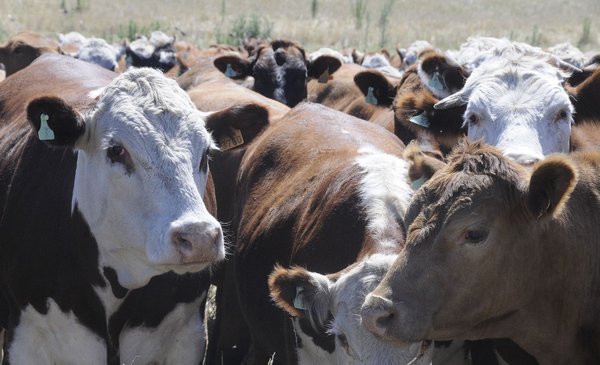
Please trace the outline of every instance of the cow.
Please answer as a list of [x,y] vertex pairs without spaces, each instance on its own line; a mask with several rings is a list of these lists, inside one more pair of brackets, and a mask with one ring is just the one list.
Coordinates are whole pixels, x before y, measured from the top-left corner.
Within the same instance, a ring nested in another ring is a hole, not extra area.
[[47,53],[61,53],[59,45],[54,41],[45,37],[40,34],[32,32],[20,32],[10,38],[4,46],[0,46],[0,63],[4,64],[5,70],[5,76],[7,77],[26,67],[37,58],[41,55]]
[[57,35],[57,39],[62,52],[67,55],[74,56],[78,53],[79,49],[87,42],[87,38],[79,32],[73,31],[65,34],[59,33]]
[[459,61],[472,71],[463,88],[459,91],[439,101],[435,106],[437,110],[466,106],[464,118],[467,135],[470,140],[482,140],[501,149],[507,156],[524,165],[532,165],[552,152],[569,152],[569,140],[574,110],[567,93],[561,84],[566,79],[567,73],[559,67],[570,67],[566,63],[533,47],[522,43],[485,38],[481,39],[470,39],[459,51]]
[[341,66],[342,61],[336,57],[329,55],[323,55],[314,59],[307,59],[304,48],[295,42],[284,40],[275,40],[267,44],[260,45],[257,49],[255,54],[246,59],[238,54],[225,55],[215,59],[214,64],[222,73],[233,79],[242,80],[251,75],[254,79],[252,90],[291,107],[306,99],[307,95],[306,85],[309,78],[321,78],[325,80]]
[[30,66],[0,83],[0,172],[1,326],[7,330],[4,348],[5,362],[13,364],[116,364],[149,363],[198,364],[203,357],[205,337],[200,308],[208,287],[208,267],[224,258],[224,241],[221,226],[214,216],[216,207],[213,182],[210,176],[208,152],[216,147],[204,124],[211,124],[210,117],[197,110],[187,95],[174,81],[151,69],[138,69],[119,75],[94,65],[65,56],[44,54]]
[[78,50],[74,57],[84,61],[96,64],[111,71],[118,71],[119,69],[118,62],[122,55],[120,53],[118,49],[107,43],[104,39],[96,38],[89,38]]
[[[251,341],[245,361],[262,365],[272,358],[273,363],[305,363],[311,359],[352,361],[353,356],[377,363],[377,354],[381,347],[361,329],[356,321],[345,322],[358,314],[355,310],[363,299],[357,294],[350,303],[334,300],[319,307],[319,321],[312,322],[305,316],[293,321],[270,301],[268,279],[277,264],[283,267],[300,266],[318,275],[338,273],[337,277],[353,280],[364,274],[368,278],[369,257],[375,254],[393,255],[403,244],[403,212],[412,192],[407,177],[407,164],[400,158],[403,144],[383,128],[316,104],[304,103],[295,107],[278,121],[270,125],[246,150],[237,175],[234,198],[234,213],[231,229],[235,232],[232,262],[235,288],[240,302],[239,308]],[[404,359],[418,355],[421,346],[400,350],[387,347],[382,357],[393,356]],[[337,329],[351,333],[331,333],[326,330],[329,310],[339,315]],[[279,303],[301,300],[285,294]],[[351,284],[357,290],[363,285],[370,286],[371,281]],[[310,298],[307,290],[305,308],[310,308]],[[344,290],[348,293],[353,290],[347,285]],[[272,287],[279,281],[273,278]]]
[[144,36],[139,38],[127,45],[125,52],[128,66],[139,67],[151,67],[162,71],[167,72],[177,65],[177,59],[174,46],[175,38],[171,37],[160,31],[153,31],[149,39]]
[[590,364],[600,362],[600,319],[596,310],[600,302],[599,237],[598,223],[600,209],[598,171],[600,155],[597,151],[550,156],[529,170],[508,159],[497,149],[476,143],[463,143],[449,159],[448,166],[439,171],[414,196],[406,216],[408,235],[405,247],[378,287],[368,295],[361,312],[363,322],[368,329],[380,337],[399,343],[424,339],[508,337],[532,354],[540,364]]

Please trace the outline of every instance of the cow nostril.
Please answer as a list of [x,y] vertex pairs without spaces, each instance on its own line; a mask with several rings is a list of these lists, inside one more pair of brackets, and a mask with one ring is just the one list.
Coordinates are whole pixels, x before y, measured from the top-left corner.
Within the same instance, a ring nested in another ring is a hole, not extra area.
[[188,252],[192,250],[193,249],[193,245],[183,234],[179,232],[175,232],[172,236],[172,241],[176,248],[183,253],[184,252]]
[[376,319],[376,323],[377,327],[382,328],[388,328],[391,324],[393,321],[394,317],[394,313],[392,312],[386,315],[385,314],[380,317]]

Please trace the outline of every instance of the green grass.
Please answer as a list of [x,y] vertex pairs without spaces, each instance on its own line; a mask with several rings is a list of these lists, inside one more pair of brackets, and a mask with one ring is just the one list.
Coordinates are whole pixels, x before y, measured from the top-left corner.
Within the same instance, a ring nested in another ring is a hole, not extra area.
[[[153,29],[158,25],[165,32],[175,34],[177,29],[186,34],[185,39],[204,47],[229,37],[233,33],[242,33],[259,24],[259,33],[269,34],[274,38],[287,38],[300,41],[310,50],[323,46],[338,48],[351,47],[372,51],[378,49],[380,45],[390,48],[398,44],[405,47],[415,40],[424,39],[443,49],[456,47],[470,35],[483,35],[507,37],[520,41],[532,40],[544,47],[567,41],[580,46],[586,51],[599,49],[600,42],[594,19],[600,19],[600,0],[550,0],[525,2],[521,0],[456,0],[452,1],[430,0],[419,1],[397,0],[386,10],[389,0],[333,0],[323,1],[269,0],[256,1],[246,0],[134,0],[124,1],[102,0],[0,0],[0,41],[21,30],[33,30],[54,36],[56,32],[78,31],[88,36],[103,36],[112,40]],[[387,14],[384,27],[380,26],[383,13]],[[242,17],[246,19],[244,25],[240,27]],[[318,4],[313,13],[311,4]]]

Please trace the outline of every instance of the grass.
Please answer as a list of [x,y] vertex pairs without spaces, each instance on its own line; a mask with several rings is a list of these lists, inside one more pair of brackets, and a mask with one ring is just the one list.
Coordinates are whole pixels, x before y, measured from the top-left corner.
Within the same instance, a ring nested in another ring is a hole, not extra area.
[[[324,46],[337,48],[356,47],[362,50],[375,51],[382,45],[390,49],[397,44],[406,48],[413,40],[424,39],[443,49],[455,48],[470,35],[482,35],[508,37],[521,41],[533,40],[543,47],[567,41],[580,46],[586,51],[598,49],[600,45],[599,34],[592,19],[600,19],[600,0],[548,0],[544,1],[500,0],[457,0],[453,1],[431,0],[418,1],[397,0],[385,11],[390,0],[333,0],[323,1],[269,0],[254,1],[248,0],[131,0],[127,1],[97,0],[0,0],[0,42],[20,30],[33,30],[53,36],[58,32],[78,31],[88,36],[102,36],[111,41],[159,27],[167,33],[174,34],[180,30],[187,40],[204,47],[227,38],[230,34],[253,26],[254,19],[258,19],[260,33],[269,33],[274,38],[288,38],[301,41],[309,51]],[[380,26],[382,12],[388,13],[384,27]],[[245,26],[240,28],[241,18],[245,18]]]

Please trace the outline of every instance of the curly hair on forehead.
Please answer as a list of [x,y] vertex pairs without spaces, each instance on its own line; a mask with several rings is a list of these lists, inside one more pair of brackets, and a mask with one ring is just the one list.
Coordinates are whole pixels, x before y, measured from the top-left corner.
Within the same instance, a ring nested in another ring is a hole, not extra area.
[[464,137],[453,150],[448,157],[448,167],[445,171],[454,172],[463,172],[471,174],[481,174],[498,176],[510,181],[518,181],[522,179],[524,171],[520,166],[503,155],[501,151],[494,147],[486,144],[481,139],[474,142],[469,141]]

